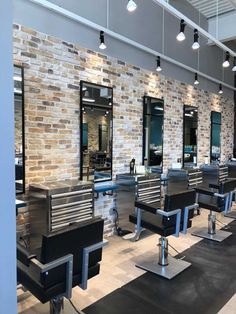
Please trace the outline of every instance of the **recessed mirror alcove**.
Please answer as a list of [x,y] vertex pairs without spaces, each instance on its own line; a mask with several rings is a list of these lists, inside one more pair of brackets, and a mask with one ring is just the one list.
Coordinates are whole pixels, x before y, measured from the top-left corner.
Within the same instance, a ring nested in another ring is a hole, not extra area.
[[23,68],[18,66],[14,66],[14,110],[15,132],[15,176],[16,192],[17,194],[24,193],[25,189],[25,165],[24,142],[24,91]]
[[80,174],[81,180],[93,180],[96,182],[110,180],[112,179],[112,121],[113,99],[113,92],[112,88],[104,86],[81,81],[80,86],[80,113],[81,121],[80,119],[81,157],[81,161]]
[[164,114],[164,100],[147,96],[144,96],[143,107],[143,163],[149,166],[159,167],[161,170],[163,161],[163,136]]
[[186,167],[191,167],[196,166],[197,162],[197,139],[198,117],[198,108],[196,107],[184,105],[183,126],[183,166]]
[[210,158],[211,162],[219,161],[220,160],[221,152],[221,113],[213,111],[211,113],[211,139],[210,154]]

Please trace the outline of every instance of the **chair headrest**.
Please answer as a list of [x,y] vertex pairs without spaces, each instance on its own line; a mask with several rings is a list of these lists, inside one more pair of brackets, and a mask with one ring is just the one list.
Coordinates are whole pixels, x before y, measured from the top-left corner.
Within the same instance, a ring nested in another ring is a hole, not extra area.
[[165,211],[169,211],[177,209],[183,209],[188,206],[193,205],[195,202],[196,193],[195,190],[187,190],[171,194],[167,194],[165,197],[164,209]]

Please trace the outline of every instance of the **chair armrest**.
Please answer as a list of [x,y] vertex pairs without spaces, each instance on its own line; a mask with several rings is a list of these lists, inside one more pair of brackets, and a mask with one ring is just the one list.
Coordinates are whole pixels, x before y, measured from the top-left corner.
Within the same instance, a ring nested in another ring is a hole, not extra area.
[[73,256],[72,254],[68,254],[53,261],[46,264],[43,264],[40,262],[35,258],[31,259],[30,262],[30,266],[36,270],[38,272],[42,274],[47,272],[61,265],[66,264],[66,290],[64,296],[69,299],[71,298],[72,292],[73,271]]
[[211,188],[219,190],[220,186],[217,184],[210,183],[209,186],[209,188]]
[[176,215],[176,228],[174,236],[179,237],[180,227],[181,211],[181,209],[178,209],[170,211],[169,212],[158,209],[157,208],[156,213],[166,217],[168,217]]
[[207,195],[212,196],[214,196],[215,193],[212,191],[206,188],[204,188],[200,187],[202,188],[197,187],[199,188],[195,188],[196,193]]
[[17,243],[17,259],[23,264],[27,266],[29,266],[30,263],[33,258],[36,258],[36,255],[31,253],[29,250],[19,243]]
[[184,209],[184,222],[183,229],[182,233],[185,234],[187,233],[188,219],[189,215],[189,211],[193,209],[197,209],[199,206],[199,204],[195,203],[195,204],[188,206],[187,205]]

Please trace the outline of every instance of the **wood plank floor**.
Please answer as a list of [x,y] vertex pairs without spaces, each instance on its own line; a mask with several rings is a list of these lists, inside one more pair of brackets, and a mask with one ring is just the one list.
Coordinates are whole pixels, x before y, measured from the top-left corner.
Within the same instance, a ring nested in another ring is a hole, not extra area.
[[[144,271],[134,266],[138,258],[148,255],[156,251],[158,257],[158,249],[157,245],[158,241],[158,236],[150,233],[148,231],[144,231],[139,241],[135,242],[128,241],[116,236],[108,238],[110,244],[103,250],[103,259],[101,265],[101,270],[100,275],[89,280],[88,289],[84,291],[77,287],[73,289],[73,295],[72,300],[76,307],[82,309],[88,306],[103,297],[134,279],[142,275]],[[48,313],[48,305],[41,305],[30,293],[19,290],[18,293],[18,313],[23,314],[41,314]],[[191,235],[191,228],[186,236],[181,234],[179,238],[169,237],[169,243],[176,249],[181,252],[189,248],[201,239]],[[236,314],[236,296],[234,296],[218,314]],[[193,227],[202,226],[207,226],[207,219],[208,211],[202,210],[201,216],[196,216],[193,220]],[[225,223],[229,223],[233,219],[226,218],[221,214],[217,214],[218,219]],[[72,309],[70,305],[67,304],[65,313],[75,313]],[[170,255],[176,255],[176,252],[170,248]],[[219,225],[218,228],[223,227]]]

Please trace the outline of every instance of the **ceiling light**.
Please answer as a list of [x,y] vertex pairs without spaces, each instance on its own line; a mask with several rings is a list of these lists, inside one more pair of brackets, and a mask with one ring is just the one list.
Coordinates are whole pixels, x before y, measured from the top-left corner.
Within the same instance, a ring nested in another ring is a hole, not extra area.
[[198,41],[199,37],[198,30],[196,29],[194,29],[194,42],[192,46],[192,49],[195,50],[199,49],[200,47],[200,45]]
[[223,94],[222,85],[223,84],[219,84],[219,92],[217,93],[222,94]]
[[161,63],[160,56],[158,56],[156,60],[157,61],[157,65],[156,70],[158,72],[162,71],[162,69],[160,65],[161,65]]
[[103,50],[107,48],[106,47],[104,37],[104,31],[100,31],[100,43],[99,48]]
[[222,65],[225,69],[226,68],[230,66],[229,60],[230,58],[230,53],[227,51],[226,50],[226,55],[225,60]]
[[178,41],[182,41],[185,40],[186,37],[185,36],[184,32],[186,24],[184,20],[185,19],[181,19],[180,24],[180,31],[176,38],[177,38]]
[[236,70],[236,57],[234,57],[234,62],[232,70],[234,73]]
[[198,85],[199,83],[198,79],[198,75],[199,74],[195,73],[195,78],[194,85]]
[[130,12],[132,12],[136,10],[137,8],[137,3],[136,5],[135,1],[131,0],[129,0],[127,6],[127,10]]

